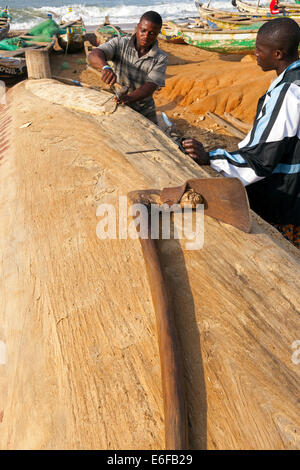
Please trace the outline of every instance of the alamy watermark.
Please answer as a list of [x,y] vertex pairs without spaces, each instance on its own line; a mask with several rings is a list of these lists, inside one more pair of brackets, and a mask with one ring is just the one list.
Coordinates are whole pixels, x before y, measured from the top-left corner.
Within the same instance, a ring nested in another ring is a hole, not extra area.
[[184,247],[188,250],[198,250],[202,248],[204,243],[204,204],[198,204],[194,207],[190,204],[186,204],[182,207],[180,204],[166,205],[135,203],[131,204],[128,200],[127,196],[120,196],[117,211],[114,205],[105,203],[98,205],[96,215],[101,218],[97,226],[96,232],[99,240],[112,239],[139,239],[137,238],[157,240],[161,239],[165,240],[170,239],[183,239],[187,240]]

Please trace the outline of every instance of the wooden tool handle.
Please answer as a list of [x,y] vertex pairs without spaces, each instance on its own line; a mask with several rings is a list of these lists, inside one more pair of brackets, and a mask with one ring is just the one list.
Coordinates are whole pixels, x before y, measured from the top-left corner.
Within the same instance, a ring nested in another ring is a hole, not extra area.
[[[168,450],[184,450],[188,449],[187,415],[187,410],[184,390],[183,369],[182,362],[172,306],[167,290],[155,240],[151,239],[151,223],[148,224],[150,217],[146,222],[148,225],[148,239],[139,238],[144,258],[151,291],[155,312],[160,356],[165,420],[165,448]],[[141,203],[148,207],[150,202],[146,195],[152,191],[137,191],[128,194],[129,198],[132,203]]]

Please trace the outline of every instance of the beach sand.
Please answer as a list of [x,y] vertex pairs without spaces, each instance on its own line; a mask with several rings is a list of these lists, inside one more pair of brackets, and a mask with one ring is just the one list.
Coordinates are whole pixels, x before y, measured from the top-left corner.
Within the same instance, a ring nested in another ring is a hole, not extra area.
[[[251,124],[255,116],[257,102],[260,96],[264,94],[275,76],[274,72],[264,72],[257,66],[255,56],[229,55],[208,52],[189,45],[173,44],[160,39],[159,45],[168,55],[169,62],[166,78],[166,86],[157,91],[154,96],[158,112],[165,112],[181,136],[198,138],[207,150],[220,147],[230,150],[236,149],[238,142],[242,139],[234,137],[205,115],[209,110],[224,118],[224,113],[228,113],[246,123]],[[50,58],[52,75],[58,77],[79,80],[86,84],[99,85],[99,78],[93,73],[86,71],[86,61],[84,52],[66,55],[57,45]],[[96,45],[96,38],[94,34],[88,32],[87,37],[91,44]]]

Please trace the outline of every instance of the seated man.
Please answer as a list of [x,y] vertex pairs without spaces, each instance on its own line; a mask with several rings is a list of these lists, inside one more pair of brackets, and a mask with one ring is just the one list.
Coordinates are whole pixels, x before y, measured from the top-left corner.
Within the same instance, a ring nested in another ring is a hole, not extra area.
[[187,139],[182,142],[186,152],[200,165],[209,165],[215,170],[227,177],[238,177],[246,187],[251,208],[264,219],[275,226],[298,247],[300,246],[300,94],[300,60],[298,60],[298,49],[300,38],[300,29],[297,23],[289,18],[279,18],[265,23],[258,31],[256,46],[257,63],[264,71],[275,70],[278,77],[273,82],[264,96],[259,99],[256,115],[252,129],[246,137],[239,145],[239,151],[230,153],[222,149],[217,149],[208,153],[204,149],[201,143],[193,139]]
[[[89,56],[89,61],[92,66],[96,68],[100,68],[103,72],[102,76],[105,83],[112,85],[117,81],[120,85],[129,87],[129,93],[119,99],[119,103],[127,104],[135,110],[139,112],[156,124],[157,124],[156,110],[152,95],[156,89],[165,85],[165,75],[167,64],[167,54],[158,48],[157,38],[162,25],[162,20],[159,14],[153,11],[150,11],[143,14],[137,26],[137,32],[131,38],[127,37],[122,37],[114,38],[93,50]],[[108,65],[107,61],[112,61],[114,65],[114,70]]]

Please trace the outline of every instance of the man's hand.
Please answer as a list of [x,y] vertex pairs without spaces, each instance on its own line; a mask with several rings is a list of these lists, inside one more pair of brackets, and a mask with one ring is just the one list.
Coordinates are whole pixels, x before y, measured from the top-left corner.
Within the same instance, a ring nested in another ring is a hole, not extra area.
[[195,139],[185,139],[182,141],[182,145],[185,151],[197,164],[202,165],[209,165],[210,161],[208,152],[206,152],[201,142],[199,142]]
[[115,99],[118,104],[128,105],[129,103],[133,102],[132,97],[130,95],[126,94],[123,95],[118,98],[116,97]]
[[115,82],[116,83],[117,78],[116,75],[111,68],[107,68],[102,71],[102,80],[106,83],[112,86]]

